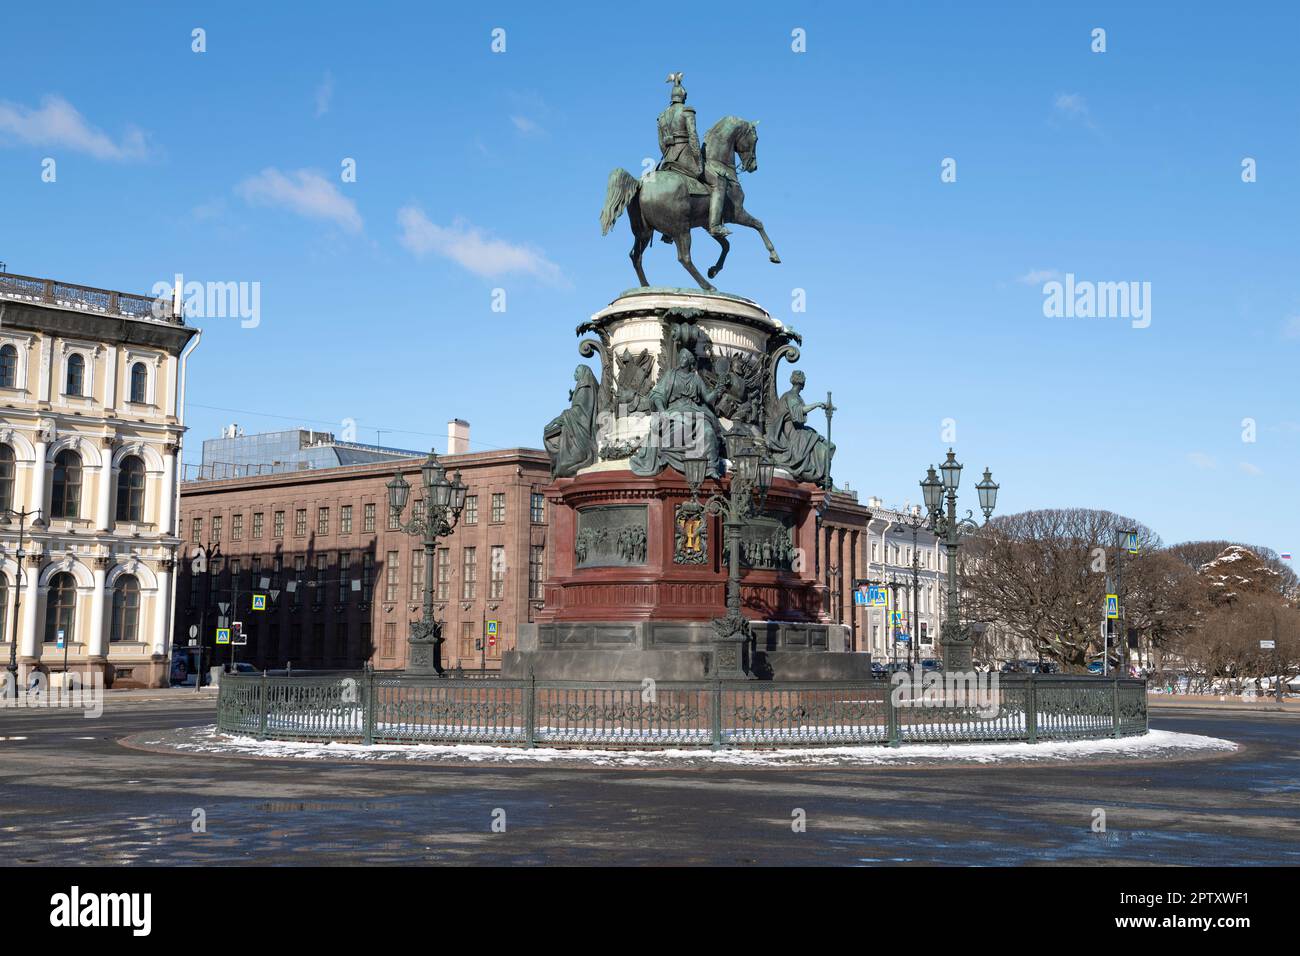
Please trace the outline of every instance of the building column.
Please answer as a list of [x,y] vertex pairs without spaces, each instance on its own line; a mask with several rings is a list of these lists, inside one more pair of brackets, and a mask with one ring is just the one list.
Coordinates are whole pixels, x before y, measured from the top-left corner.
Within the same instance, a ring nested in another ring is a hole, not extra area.
[[176,486],[176,464],[179,444],[169,443],[163,447],[164,466],[160,492],[157,529],[159,534],[166,536],[172,535],[173,510]]
[[104,450],[105,457],[100,468],[100,482],[98,490],[96,521],[97,528],[102,531],[108,531],[112,528],[111,494],[117,470],[112,464],[112,448]]
[[44,498],[46,461],[48,446],[44,437],[40,437],[35,444],[35,448],[28,504],[26,510],[39,510],[43,518],[49,521]]
[[106,662],[108,650],[108,633],[104,622],[105,602],[105,590],[106,574],[111,559],[101,557],[93,559],[94,590],[92,594],[90,617],[87,637],[88,659],[91,664],[100,664]]
[[39,555],[26,555],[27,567],[24,571],[25,575],[22,612],[23,616],[20,643],[20,653],[23,658],[33,661],[37,660],[40,643],[38,633],[38,613],[39,578],[42,560]]
[[155,596],[154,617],[152,624],[152,654],[166,656],[169,652],[171,625],[170,615],[171,611],[171,590],[172,574],[175,563],[173,559],[164,559],[159,562],[156,570],[157,588]]

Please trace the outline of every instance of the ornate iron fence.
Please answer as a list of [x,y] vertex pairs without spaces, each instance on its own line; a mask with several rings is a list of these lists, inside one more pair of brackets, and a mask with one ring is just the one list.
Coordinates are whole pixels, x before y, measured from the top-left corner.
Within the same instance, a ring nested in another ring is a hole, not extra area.
[[490,678],[463,679],[368,671],[350,674],[223,675],[218,693],[218,727],[221,732],[267,739],[377,743],[459,743],[656,748],[745,746],[761,748],[842,745],[1090,739],[1145,734],[1149,728],[1144,680],[1028,675],[931,677],[865,682],[577,682]]

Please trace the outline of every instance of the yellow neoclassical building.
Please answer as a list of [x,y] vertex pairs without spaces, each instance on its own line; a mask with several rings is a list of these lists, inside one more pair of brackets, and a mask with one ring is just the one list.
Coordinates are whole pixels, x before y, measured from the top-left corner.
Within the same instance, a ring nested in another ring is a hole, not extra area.
[[198,341],[198,330],[187,326],[172,302],[27,276],[0,274],[0,667],[15,662],[24,681],[32,671],[93,668],[118,685],[165,686],[169,676],[174,569],[179,541],[176,535],[177,463],[184,426],[182,409],[186,358]]

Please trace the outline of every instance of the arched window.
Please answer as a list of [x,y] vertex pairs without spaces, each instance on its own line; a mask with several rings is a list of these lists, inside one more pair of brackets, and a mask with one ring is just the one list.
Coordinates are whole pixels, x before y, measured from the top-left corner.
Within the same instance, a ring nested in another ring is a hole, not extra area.
[[68,357],[65,394],[72,396],[83,396],[85,369],[85,359],[78,353],[73,353]]
[[44,642],[49,643],[56,643],[59,629],[63,631],[66,643],[75,639],[76,583],[72,574],[67,572],[59,572],[52,578],[48,590]]
[[12,344],[5,344],[0,350],[0,388],[17,388],[17,368],[18,356],[17,349]]
[[119,471],[117,491],[117,507],[116,518],[120,521],[142,522],[144,519],[145,465],[139,457],[132,455],[122,459]]
[[137,362],[132,365],[130,373],[130,403],[145,403],[147,399],[147,390],[148,374],[144,362]]
[[111,642],[127,641],[132,642],[138,640],[138,622],[140,599],[140,591],[138,581],[134,575],[124,574],[117,579],[113,591],[112,614],[110,638]]
[[82,464],[79,454],[70,450],[64,450],[56,456],[53,474],[53,485],[51,507],[51,516],[55,518],[79,518],[82,477]]
[[14,498],[15,472],[15,455],[12,447],[6,444],[0,444],[0,510],[6,510],[12,509]]

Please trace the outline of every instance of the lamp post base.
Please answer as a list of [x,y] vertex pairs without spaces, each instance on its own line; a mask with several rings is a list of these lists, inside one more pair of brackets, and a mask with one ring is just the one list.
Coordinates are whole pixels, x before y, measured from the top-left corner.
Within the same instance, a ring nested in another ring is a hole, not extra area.
[[967,672],[973,670],[972,651],[972,643],[968,628],[955,628],[945,627],[940,641],[944,670],[948,672]]
[[422,621],[412,623],[408,644],[407,664],[404,671],[411,674],[442,675],[440,646],[443,642],[440,625],[435,622],[431,625]]

